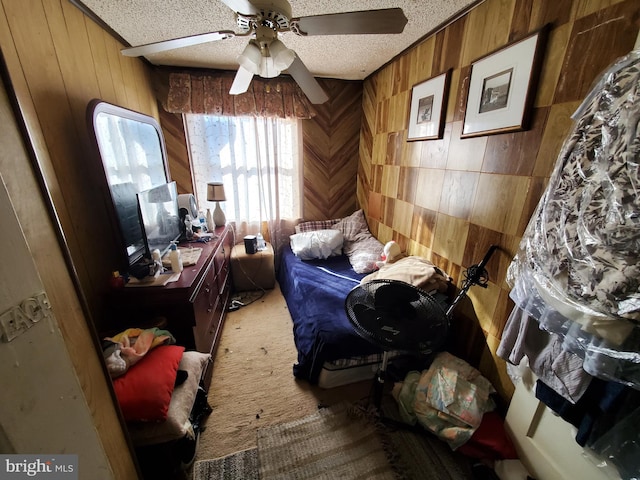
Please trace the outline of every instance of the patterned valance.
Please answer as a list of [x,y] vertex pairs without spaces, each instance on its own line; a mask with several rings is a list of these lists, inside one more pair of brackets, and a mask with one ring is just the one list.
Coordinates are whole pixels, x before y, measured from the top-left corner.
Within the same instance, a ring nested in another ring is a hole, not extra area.
[[169,113],[194,113],[224,116],[265,116],[283,118],[294,118],[307,119],[315,116],[315,109],[296,83],[289,76],[281,76],[271,79],[264,79],[260,77],[254,77],[246,93],[238,95],[230,95],[229,91],[234,80],[235,72],[224,72],[220,71],[206,72],[163,71],[159,77],[161,84],[158,89],[163,106]]

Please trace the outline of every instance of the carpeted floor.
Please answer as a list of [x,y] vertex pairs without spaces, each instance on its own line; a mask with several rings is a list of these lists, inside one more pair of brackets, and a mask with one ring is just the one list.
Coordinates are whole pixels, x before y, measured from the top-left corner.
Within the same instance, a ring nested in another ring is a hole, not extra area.
[[[299,419],[317,412],[319,406],[329,406],[345,401],[357,401],[368,395],[371,381],[325,390],[295,379],[291,369],[298,356],[293,341],[292,322],[284,299],[277,284],[273,290],[267,290],[264,296],[249,305],[227,314],[218,350],[214,362],[208,400],[213,410],[206,423],[206,427],[200,438],[196,460],[217,458],[256,446],[256,432],[260,428]],[[258,294],[249,292],[243,302],[249,301]]]
[[[258,450],[261,432],[282,429],[285,424],[315,417],[327,407],[343,404],[367,404],[371,388],[371,381],[325,390],[294,379],[292,368],[297,356],[293,340],[291,319],[277,283],[276,288],[269,291],[249,305],[228,313],[213,368],[208,401],[213,410],[201,435],[193,469],[194,479],[220,480],[259,478],[253,462],[260,456]],[[459,480],[473,478],[463,459],[452,455],[447,445],[439,440],[401,431],[391,432],[384,439],[396,464],[401,465],[406,473],[400,477],[408,479]],[[392,398],[385,399],[385,408],[397,408]],[[252,298],[248,296],[241,300],[247,304]],[[257,293],[246,294],[255,297]]]

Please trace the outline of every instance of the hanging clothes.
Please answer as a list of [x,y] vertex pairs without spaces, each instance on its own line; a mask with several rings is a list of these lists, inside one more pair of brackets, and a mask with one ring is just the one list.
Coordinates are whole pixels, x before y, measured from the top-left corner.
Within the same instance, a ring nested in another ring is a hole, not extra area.
[[640,51],[634,51],[607,70],[574,115],[575,125],[563,147],[547,187],[523,236],[519,249],[508,270],[507,280],[512,287],[511,296],[517,306],[538,322],[541,328],[562,338],[564,350],[578,355],[583,361],[584,370],[595,377],[620,382],[640,390],[640,264],[637,259],[640,248],[640,171]]
[[582,359],[573,353],[566,351],[563,347],[563,340],[559,335],[550,333],[541,329],[537,321],[520,308],[515,307],[509,317],[502,334],[501,341],[497,350],[497,355],[514,365],[519,365],[526,356],[529,367],[537,377],[567,401],[574,404],[582,397],[593,377],[582,368]]

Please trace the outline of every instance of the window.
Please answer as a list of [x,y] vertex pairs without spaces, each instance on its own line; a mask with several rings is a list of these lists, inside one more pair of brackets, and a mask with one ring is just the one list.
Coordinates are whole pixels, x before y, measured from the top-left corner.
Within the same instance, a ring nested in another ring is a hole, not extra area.
[[190,150],[192,170],[198,204],[202,209],[211,208],[206,199],[206,183],[214,181],[224,182],[226,199],[221,205],[229,222],[244,223],[257,227],[265,222],[276,222],[282,219],[298,219],[301,215],[299,153],[299,125],[297,120],[293,119],[215,116],[190,114],[185,116],[186,128]]

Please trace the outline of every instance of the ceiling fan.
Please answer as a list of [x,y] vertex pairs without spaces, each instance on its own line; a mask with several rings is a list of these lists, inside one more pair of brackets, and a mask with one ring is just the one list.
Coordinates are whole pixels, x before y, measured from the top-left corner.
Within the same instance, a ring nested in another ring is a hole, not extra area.
[[321,104],[328,100],[328,96],[294,51],[287,48],[278,38],[278,33],[291,32],[301,36],[359,34],[387,34],[402,33],[408,20],[400,8],[348,12],[293,18],[290,3],[286,0],[220,0],[236,13],[238,32],[224,30],[156,42],[140,46],[122,49],[122,54],[128,56],[143,56],[169,50],[237,37],[251,37],[243,52],[238,56],[239,67],[230,90],[230,94],[240,94],[246,92],[254,75],[266,78],[273,78],[286,71],[293,78],[312,103]]

